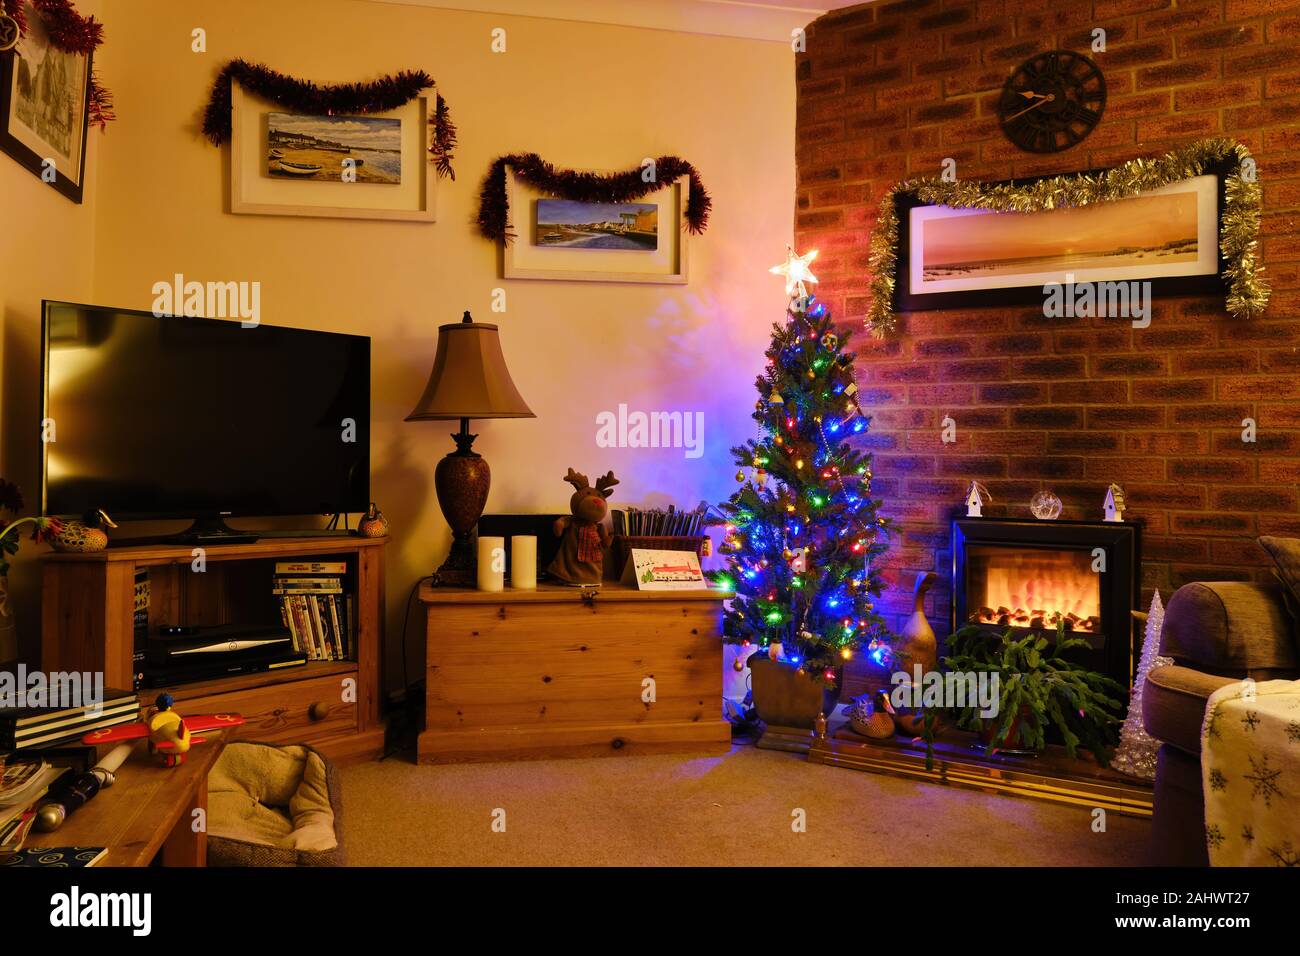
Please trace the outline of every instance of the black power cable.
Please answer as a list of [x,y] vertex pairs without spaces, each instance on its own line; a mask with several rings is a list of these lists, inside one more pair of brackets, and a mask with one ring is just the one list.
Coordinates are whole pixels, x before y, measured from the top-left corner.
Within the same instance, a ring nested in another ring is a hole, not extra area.
[[[433,575],[428,575],[417,579],[413,584],[408,595],[403,618],[400,644],[401,648],[403,680],[402,699],[402,706],[409,710],[411,702],[411,685],[409,679],[407,637],[412,604],[419,587],[423,582],[433,580]],[[397,746],[386,750],[380,760],[384,759],[397,752]]]

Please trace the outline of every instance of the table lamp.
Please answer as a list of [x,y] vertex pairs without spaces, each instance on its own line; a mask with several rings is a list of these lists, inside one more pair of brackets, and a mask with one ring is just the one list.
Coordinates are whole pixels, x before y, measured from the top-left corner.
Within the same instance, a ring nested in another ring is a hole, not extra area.
[[535,417],[517,391],[504,360],[496,324],[475,323],[467,310],[461,322],[440,325],[434,364],[422,396],[405,421],[438,420],[460,420],[459,432],[452,435],[457,448],[439,461],[435,471],[435,487],[440,507],[454,534],[448,558],[433,576],[436,586],[475,587],[476,559],[471,534],[485,508],[490,484],[490,470],[486,461],[471,448],[476,435],[469,433],[469,419]]

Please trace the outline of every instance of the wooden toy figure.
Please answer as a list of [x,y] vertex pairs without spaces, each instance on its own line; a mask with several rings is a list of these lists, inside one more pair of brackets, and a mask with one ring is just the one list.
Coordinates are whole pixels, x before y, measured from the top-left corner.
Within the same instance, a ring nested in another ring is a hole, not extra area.
[[173,710],[173,697],[165,692],[156,697],[155,706],[146,719],[139,722],[93,731],[83,736],[83,744],[94,745],[147,737],[151,753],[159,755],[165,767],[174,767],[182,764],[191,746],[203,743],[204,739],[193,734],[242,725],[245,719],[239,714],[223,713],[184,718]]
[[612,534],[603,522],[608,512],[606,500],[612,493],[613,486],[619,483],[611,470],[597,481],[595,487],[591,486],[586,476],[569,469],[564,480],[574,486],[575,490],[570,500],[571,516],[561,517],[554,524],[554,534],[562,538],[559,550],[548,568],[549,574],[559,583],[578,586],[598,586],[602,582],[604,550],[612,541]]

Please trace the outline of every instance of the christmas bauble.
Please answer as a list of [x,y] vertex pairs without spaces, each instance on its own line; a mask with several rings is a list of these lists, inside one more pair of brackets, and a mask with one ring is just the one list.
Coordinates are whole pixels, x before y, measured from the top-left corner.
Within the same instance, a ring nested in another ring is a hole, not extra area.
[[739,470],[736,475],[736,480],[739,482],[744,482],[745,476],[743,470]]
[[1043,490],[1034,495],[1030,503],[1030,510],[1034,517],[1043,520],[1056,520],[1062,512],[1063,506],[1061,500],[1052,492],[1048,490]]
[[821,343],[823,347],[829,350],[835,350],[838,346],[838,337],[835,333],[827,332],[821,339]]

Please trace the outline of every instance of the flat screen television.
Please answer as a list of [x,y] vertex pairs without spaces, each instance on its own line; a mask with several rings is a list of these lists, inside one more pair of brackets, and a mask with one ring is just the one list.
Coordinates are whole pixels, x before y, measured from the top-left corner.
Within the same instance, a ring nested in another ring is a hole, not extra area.
[[369,499],[370,337],[196,318],[48,301],[43,303],[43,368],[42,505],[46,514],[77,517],[100,508],[116,519],[194,519],[195,525],[177,540],[198,540],[232,534],[222,519],[229,516],[328,515],[366,510]]

